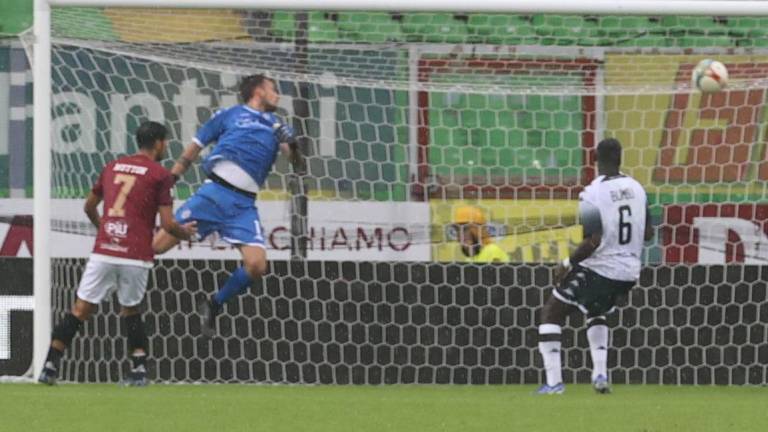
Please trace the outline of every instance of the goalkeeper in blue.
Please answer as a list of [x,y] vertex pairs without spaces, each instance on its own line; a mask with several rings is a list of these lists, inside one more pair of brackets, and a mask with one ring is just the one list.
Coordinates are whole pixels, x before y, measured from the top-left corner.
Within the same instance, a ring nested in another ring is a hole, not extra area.
[[[210,298],[197,305],[203,321],[202,333],[209,337],[215,334],[216,319],[226,301],[246,292],[254,280],[259,278],[268,270],[264,235],[256,203],[257,192],[264,183],[280,151],[289,155],[294,166],[302,159],[296,146],[294,132],[290,126],[282,124],[274,114],[280,97],[275,81],[262,75],[250,75],[241,80],[239,91],[243,104],[220,110],[203,125],[172,168],[171,172],[177,180],[198,157],[203,148],[216,141],[215,147],[201,164],[208,180],[174,214],[179,223],[197,222],[199,240],[216,231],[224,241],[237,247],[241,253],[243,265],[234,271],[221,289]],[[162,229],[153,240],[153,247],[156,253],[161,254],[176,246],[180,240]]]

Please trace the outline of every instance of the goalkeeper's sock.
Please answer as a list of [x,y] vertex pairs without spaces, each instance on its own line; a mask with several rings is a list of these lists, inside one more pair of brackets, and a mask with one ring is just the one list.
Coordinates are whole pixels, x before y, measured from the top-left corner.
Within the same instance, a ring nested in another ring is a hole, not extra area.
[[552,386],[562,383],[561,352],[561,326],[554,324],[543,324],[539,326],[539,341],[538,346],[544,362],[546,377],[546,381],[547,385]]
[[51,346],[48,352],[45,363],[45,367],[57,371],[59,368],[59,366],[62,356],[63,358],[64,352],[56,349]]
[[597,376],[601,375],[607,378],[607,352],[609,336],[609,330],[604,319],[594,319],[592,322],[588,323],[587,336],[590,348],[590,352],[593,365],[592,375],[591,376],[593,382]]
[[147,356],[145,352],[141,352],[131,354],[131,372],[137,372],[146,373],[146,366]]
[[243,267],[241,267],[234,271],[223,287],[213,296],[212,301],[214,305],[220,307],[230,299],[238,295],[246,292],[252,281],[250,277]]
[[49,349],[46,359],[46,367],[51,366],[52,369],[58,369],[61,358],[63,357],[64,351],[54,348],[54,344],[53,341],[58,341],[65,347],[70,345],[74,337],[83,325],[83,322],[81,321],[71,313],[67,313],[62,319],[54,328],[52,334],[52,344]]

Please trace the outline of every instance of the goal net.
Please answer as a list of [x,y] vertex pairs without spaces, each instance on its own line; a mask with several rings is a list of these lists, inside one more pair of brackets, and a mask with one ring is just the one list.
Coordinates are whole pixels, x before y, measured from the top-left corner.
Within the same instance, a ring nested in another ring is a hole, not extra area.
[[[550,270],[582,238],[576,215],[578,194],[596,175],[593,150],[600,139],[613,136],[623,142],[623,170],[641,182],[648,192],[657,235],[645,251],[646,268],[626,307],[611,317],[613,347],[609,359],[614,383],[765,384],[768,361],[766,262],[768,153],[766,147],[766,77],[768,73],[768,17],[650,16],[191,9],[52,8],[53,185],[52,232],[54,320],[71,306],[95,232],[81,211],[82,201],[105,162],[137,150],[132,135],[141,120],[161,121],[172,130],[169,165],[216,108],[237,104],[237,82],[242,76],[260,72],[276,79],[282,94],[278,114],[297,129],[307,160],[306,174],[298,176],[281,157],[258,198],[271,264],[269,274],[224,310],[215,339],[202,339],[195,302],[217,290],[237,264],[238,252],[214,239],[179,246],[156,261],[145,304],[153,378],[160,381],[338,383],[535,383],[541,379],[541,361],[536,351],[538,310],[551,289]],[[126,352],[117,305],[113,301],[89,322],[64,359],[62,377],[71,381],[117,382]],[[456,240],[456,211],[469,206],[482,212],[489,236],[509,255],[510,264],[468,264]],[[585,333],[577,316],[564,332],[565,381],[588,381],[590,366]],[[730,69],[728,90],[705,95],[690,87],[691,69],[704,58],[716,58]],[[175,187],[177,204],[189,197],[206,177],[195,165]],[[306,244],[306,259],[291,249],[292,244]]]

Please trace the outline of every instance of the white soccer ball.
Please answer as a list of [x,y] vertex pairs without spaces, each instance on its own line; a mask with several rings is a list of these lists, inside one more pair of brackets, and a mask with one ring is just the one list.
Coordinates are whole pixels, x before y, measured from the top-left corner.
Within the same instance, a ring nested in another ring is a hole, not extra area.
[[693,70],[692,77],[692,84],[702,92],[708,93],[722,90],[727,84],[729,76],[728,71],[724,64],[718,61],[710,59],[705,59],[698,63]]

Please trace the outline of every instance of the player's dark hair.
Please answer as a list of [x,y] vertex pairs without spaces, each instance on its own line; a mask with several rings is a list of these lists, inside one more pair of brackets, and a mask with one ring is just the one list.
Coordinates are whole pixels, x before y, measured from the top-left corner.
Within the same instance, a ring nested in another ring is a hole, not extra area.
[[136,132],[136,138],[137,144],[140,149],[152,149],[157,141],[166,139],[168,132],[167,128],[162,124],[152,121],[147,121],[140,125]]
[[614,166],[619,167],[621,163],[622,148],[620,142],[616,139],[610,137],[599,142],[597,149],[597,160],[599,164],[607,166]]
[[240,96],[243,102],[246,103],[252,98],[254,90],[259,87],[263,84],[268,81],[274,83],[274,80],[262,74],[258,74],[254,75],[250,75],[243,78],[240,83],[239,90]]

